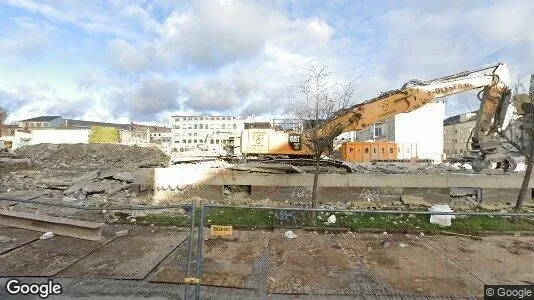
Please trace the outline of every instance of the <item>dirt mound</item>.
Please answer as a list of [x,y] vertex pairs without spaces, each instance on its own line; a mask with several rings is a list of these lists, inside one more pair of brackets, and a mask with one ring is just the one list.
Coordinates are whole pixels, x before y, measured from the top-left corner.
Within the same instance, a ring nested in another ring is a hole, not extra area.
[[44,165],[88,165],[111,166],[140,165],[139,166],[161,165],[167,163],[169,159],[161,150],[153,147],[145,147],[131,146],[116,144],[40,144],[36,145],[26,146],[16,150],[16,154],[20,157],[30,158],[33,163]]

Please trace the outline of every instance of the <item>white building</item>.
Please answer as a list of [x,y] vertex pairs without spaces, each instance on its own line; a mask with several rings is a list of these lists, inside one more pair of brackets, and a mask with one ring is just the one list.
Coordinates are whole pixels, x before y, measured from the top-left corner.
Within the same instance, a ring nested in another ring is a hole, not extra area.
[[209,145],[214,148],[221,148],[228,144],[230,140],[240,137],[241,133],[244,128],[244,124],[245,120],[240,116],[180,116],[176,115],[171,117],[172,138],[172,150],[182,152],[196,149],[200,146]]
[[438,102],[429,103],[411,112],[398,114],[384,121],[375,124],[359,131],[353,132],[347,132],[337,137],[334,143],[336,145],[348,140],[362,141],[369,140],[379,140],[392,141],[398,143],[417,144],[417,157],[420,159],[431,159],[438,162],[442,161],[443,153],[443,120],[445,117],[445,104],[442,100]]

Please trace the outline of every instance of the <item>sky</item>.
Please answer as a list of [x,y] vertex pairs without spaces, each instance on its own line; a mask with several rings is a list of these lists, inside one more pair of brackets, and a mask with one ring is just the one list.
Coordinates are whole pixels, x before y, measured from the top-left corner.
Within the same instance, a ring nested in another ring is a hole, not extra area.
[[[410,79],[430,79],[501,62],[507,63],[515,80],[528,83],[529,74],[534,73],[534,1],[527,0],[491,1],[425,1],[265,0],[261,1],[225,0],[196,1],[104,0],[81,1],[73,0],[0,0],[0,105],[9,111],[8,122],[43,115],[54,115],[98,121],[167,124],[171,115],[219,114],[283,116],[286,112],[297,83],[304,78],[306,68],[328,66],[336,83],[357,82],[355,97],[359,103],[383,92],[399,88]],[[474,91],[445,99],[447,116],[475,110],[479,104]]]

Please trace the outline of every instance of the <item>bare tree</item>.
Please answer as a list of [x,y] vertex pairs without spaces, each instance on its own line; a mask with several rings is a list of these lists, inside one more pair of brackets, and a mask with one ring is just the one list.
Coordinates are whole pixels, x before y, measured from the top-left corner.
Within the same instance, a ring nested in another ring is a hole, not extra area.
[[4,127],[4,123],[7,118],[8,114],[6,109],[2,107],[0,107],[0,137],[2,136]]
[[340,133],[333,131],[325,137],[323,132],[320,137],[318,133],[322,122],[330,118],[344,109],[353,105],[355,101],[354,96],[357,85],[352,81],[348,82],[344,84],[333,82],[332,74],[326,66],[320,67],[312,66],[306,69],[306,76],[295,88],[296,92],[289,106],[289,112],[305,122],[304,126],[306,138],[302,141],[307,143],[306,147],[312,150],[315,160],[315,169],[311,200],[312,207],[316,206],[319,171],[321,156],[325,151],[331,151],[333,147],[333,141]]
[[[534,96],[532,92],[534,89],[534,75],[532,75],[531,86],[531,93],[527,94],[522,84],[518,82],[516,85],[515,90],[514,104],[520,113],[520,117],[508,125],[507,129],[510,128],[509,132],[513,132],[514,129],[518,129],[524,135],[514,137],[506,135],[506,132],[501,131],[497,131],[499,135],[518,151],[525,159],[526,169],[521,188],[514,208],[514,212],[517,213],[521,211],[528,189],[529,182],[532,175],[534,164]],[[520,85],[523,89],[524,94],[519,94],[518,90]],[[514,217],[514,220],[518,221],[519,217]]]

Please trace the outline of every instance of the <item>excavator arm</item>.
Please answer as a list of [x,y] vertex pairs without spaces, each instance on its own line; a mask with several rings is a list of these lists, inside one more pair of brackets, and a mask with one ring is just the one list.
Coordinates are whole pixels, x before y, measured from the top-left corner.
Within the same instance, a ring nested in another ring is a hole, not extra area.
[[482,88],[481,106],[478,112],[476,126],[472,134],[473,148],[485,151],[496,148],[500,142],[495,136],[495,128],[502,128],[508,101],[506,100],[510,93],[509,85],[510,77],[508,69],[505,64],[501,63],[493,66],[464,72],[449,76],[426,81],[412,80],[406,83],[401,89],[387,92],[375,98],[339,111],[316,128],[304,134],[302,142],[305,151],[311,151],[315,144],[321,149],[325,150],[331,147],[334,138],[344,132],[359,130],[400,113],[410,112],[436,99],[467,91]]

